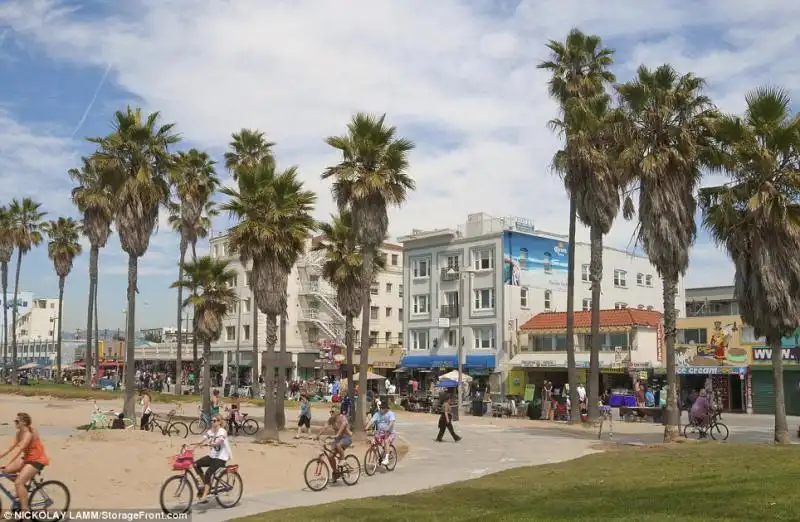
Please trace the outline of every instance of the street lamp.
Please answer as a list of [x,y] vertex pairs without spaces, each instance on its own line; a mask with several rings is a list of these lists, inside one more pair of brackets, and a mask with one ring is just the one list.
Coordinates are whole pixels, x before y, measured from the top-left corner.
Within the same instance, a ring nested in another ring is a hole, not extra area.
[[447,272],[450,275],[458,275],[459,279],[458,302],[458,317],[459,321],[458,328],[458,340],[457,355],[458,361],[457,370],[458,374],[457,391],[457,408],[460,420],[463,408],[463,393],[462,389],[463,379],[463,366],[464,362],[463,351],[463,318],[464,301],[463,297],[464,293],[464,278],[460,276],[465,274],[470,277],[475,271],[471,269],[457,269],[450,267]]
[[241,295],[237,295],[237,328],[235,337],[236,341],[235,373],[236,378],[235,381],[235,392],[238,393],[239,387],[240,350],[241,332],[241,320],[242,304],[246,301]]

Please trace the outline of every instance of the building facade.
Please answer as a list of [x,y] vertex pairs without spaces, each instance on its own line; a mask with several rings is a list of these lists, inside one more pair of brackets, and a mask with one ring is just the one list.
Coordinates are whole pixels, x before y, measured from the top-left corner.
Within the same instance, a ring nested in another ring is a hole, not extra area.
[[[19,342],[30,342],[53,341],[57,336],[56,331],[58,324],[58,299],[52,298],[36,298],[30,293],[20,293],[18,300],[18,317],[16,325],[16,334]],[[9,313],[9,321],[11,321],[11,313]],[[12,306],[11,301],[8,306]]]
[[[481,213],[470,215],[466,224],[457,228],[414,232],[402,238],[404,258],[404,284],[408,291],[404,298],[406,318],[404,333],[407,353],[402,366],[414,368],[452,367],[459,339],[465,348],[466,356],[464,362],[470,371],[490,371],[494,376],[496,390],[508,368],[509,354],[519,348],[518,329],[525,321],[538,313],[566,311],[568,237],[535,230],[532,222],[519,218],[495,218]],[[662,282],[648,259],[610,248],[604,248],[601,306],[605,310],[630,308],[663,312]],[[592,304],[588,269],[590,256],[589,245],[580,243],[576,247],[575,279],[576,283],[575,311],[589,310]],[[683,288],[680,282],[676,303],[678,315],[684,315]]]

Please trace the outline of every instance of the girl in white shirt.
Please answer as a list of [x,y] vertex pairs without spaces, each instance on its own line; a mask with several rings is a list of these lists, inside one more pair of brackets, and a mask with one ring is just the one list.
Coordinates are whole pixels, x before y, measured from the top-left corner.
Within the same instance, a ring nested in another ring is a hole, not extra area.
[[[210,446],[209,455],[199,458],[195,463],[195,469],[199,476],[203,476],[204,489],[199,495],[199,500],[204,498],[209,494],[211,480],[217,470],[225,466],[227,462],[231,457],[231,451],[226,430],[223,427],[223,421],[221,415],[217,415],[212,418],[212,423],[211,427],[204,435],[202,441],[195,446],[206,445]],[[202,468],[206,468],[204,472]]]

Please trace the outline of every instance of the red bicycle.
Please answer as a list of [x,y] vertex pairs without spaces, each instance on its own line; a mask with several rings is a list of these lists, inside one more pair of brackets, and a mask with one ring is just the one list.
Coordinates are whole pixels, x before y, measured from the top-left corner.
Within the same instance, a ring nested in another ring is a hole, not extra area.
[[[370,445],[365,454],[364,461],[364,471],[369,476],[374,475],[379,467],[383,466],[389,473],[395,469],[398,459],[397,451],[394,444],[390,444],[388,453],[384,450],[383,442],[376,432],[371,441]],[[384,458],[386,458],[386,464],[383,464]]]
[[305,484],[313,491],[323,491],[329,483],[334,482],[341,477],[344,483],[349,486],[355,485],[359,481],[361,469],[359,460],[355,455],[349,454],[338,460],[336,454],[328,445],[333,439],[329,438],[323,443],[321,454],[307,463],[304,472]]
[[[183,472],[167,478],[161,488],[160,495],[160,502],[162,509],[165,513],[188,513],[192,508],[196,488],[198,494],[203,488],[202,478],[196,475],[194,469],[194,455],[192,450],[183,445],[179,454],[169,459],[173,471]],[[208,497],[214,497],[219,505],[224,508],[231,508],[238,504],[243,492],[243,484],[242,479],[238,472],[238,464],[232,464],[219,469],[212,478]],[[177,500],[177,505],[173,507],[168,507],[168,501]],[[185,500],[180,500],[185,496]]]

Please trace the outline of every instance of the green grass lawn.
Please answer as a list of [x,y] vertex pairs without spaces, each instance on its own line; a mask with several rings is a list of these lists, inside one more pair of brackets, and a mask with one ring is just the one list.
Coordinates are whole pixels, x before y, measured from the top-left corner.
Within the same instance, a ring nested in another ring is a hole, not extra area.
[[[800,494],[796,481],[800,473],[800,448],[710,443],[697,443],[648,448],[622,448],[559,464],[516,469],[419,493],[343,501],[325,505],[270,512],[241,519],[248,522],[335,521],[537,521],[623,521],[800,520]],[[380,476],[363,480],[381,480]]]

